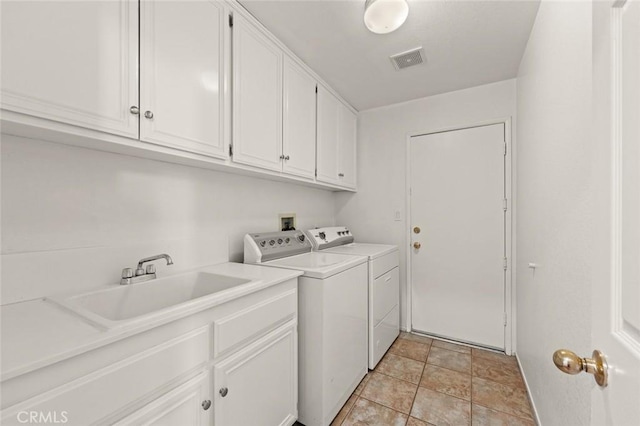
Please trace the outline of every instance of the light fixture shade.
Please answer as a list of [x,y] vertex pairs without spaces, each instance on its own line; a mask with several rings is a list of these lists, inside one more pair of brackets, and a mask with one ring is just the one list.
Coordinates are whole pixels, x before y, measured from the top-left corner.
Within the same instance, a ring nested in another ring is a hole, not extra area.
[[371,31],[378,34],[384,34],[389,33],[397,29],[404,23],[408,16],[409,8],[406,0],[366,0],[364,16],[364,22],[367,28]]

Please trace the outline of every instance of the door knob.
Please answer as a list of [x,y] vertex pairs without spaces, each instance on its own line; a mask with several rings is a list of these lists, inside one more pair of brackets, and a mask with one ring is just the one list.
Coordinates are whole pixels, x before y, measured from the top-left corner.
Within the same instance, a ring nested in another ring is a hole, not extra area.
[[421,243],[417,242],[414,242],[413,245],[414,249],[420,249],[421,247]]
[[421,231],[420,227],[417,227],[417,226],[413,228],[413,232],[416,234],[419,234]]
[[594,350],[592,354],[592,358],[581,358],[573,352],[565,349],[554,351],[553,357],[553,361],[557,368],[567,374],[575,375],[583,371],[593,375],[597,384],[602,387],[606,387],[608,379],[608,366],[604,355],[599,350]]

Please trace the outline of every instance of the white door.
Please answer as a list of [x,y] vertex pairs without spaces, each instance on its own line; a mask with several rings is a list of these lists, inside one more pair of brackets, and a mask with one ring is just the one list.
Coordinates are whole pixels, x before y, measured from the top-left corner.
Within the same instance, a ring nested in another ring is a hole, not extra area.
[[340,102],[338,110],[338,176],[340,185],[351,188],[356,188],[356,141],[357,115]]
[[296,324],[290,323],[257,342],[233,354],[223,361],[214,366],[214,407],[215,425],[252,426],[267,426],[292,424],[297,417],[297,370],[297,339]]
[[318,84],[317,106],[317,180],[326,183],[339,184],[338,157],[338,118],[340,105],[340,101],[321,85]]
[[284,65],[284,98],[283,137],[283,172],[294,175],[313,179],[315,175],[316,120],[316,80],[287,56]]
[[503,203],[505,196],[505,134],[504,123],[411,137],[411,245],[412,329],[435,335],[495,348],[504,349],[505,279],[505,225]]
[[222,2],[212,1],[144,1],[140,2],[141,20],[140,61],[141,65],[140,138],[144,141],[204,155],[225,158],[226,152],[223,131],[225,86],[224,82],[225,56],[224,42],[227,29],[227,16]]
[[[609,382],[607,388],[592,386],[592,425],[637,425],[640,420],[640,0],[625,0],[613,2],[594,2],[594,103],[596,115],[595,162],[597,181],[601,183],[600,200],[595,204],[603,223],[598,228],[597,253],[592,302],[592,348],[603,352],[609,364]],[[591,353],[578,353],[584,357]]]
[[233,161],[240,163],[277,171],[282,171],[282,99],[283,53],[268,37],[236,13],[232,30],[233,50]]
[[211,425],[213,412],[210,376],[208,372],[202,372],[192,379],[165,394],[114,424],[114,426],[152,425],[157,426],[173,426],[178,425],[201,426]]
[[2,62],[1,73],[2,89],[0,98],[4,109],[73,125],[133,138],[138,138],[138,117],[129,111],[138,106],[138,0],[122,0],[117,1],[39,1],[3,1],[1,19],[1,50]]

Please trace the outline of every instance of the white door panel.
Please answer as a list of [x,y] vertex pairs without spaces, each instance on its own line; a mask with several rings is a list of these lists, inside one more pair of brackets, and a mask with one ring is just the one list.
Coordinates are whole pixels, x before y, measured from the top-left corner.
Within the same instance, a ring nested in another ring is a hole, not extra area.
[[[603,220],[598,225],[597,256],[594,260],[595,279],[592,289],[592,349],[603,351],[608,363],[609,382],[606,388],[592,385],[592,425],[637,425],[640,418],[640,314],[640,0],[610,2],[595,2],[594,11],[594,87],[597,136],[594,143],[598,153],[595,157],[595,172],[600,173],[597,182],[604,182],[597,207]],[[591,353],[579,353],[581,357]]]
[[234,18],[233,37],[233,127],[234,161],[249,165],[277,171],[282,171],[282,161],[280,157],[282,153],[282,81],[283,53],[275,44],[237,13]]
[[82,2],[78,1],[2,1],[1,41],[2,66],[1,71],[2,90],[1,94],[2,108],[13,111],[132,138],[138,138],[138,116],[131,114],[130,108],[138,105],[138,0],[123,0],[119,1]]
[[504,298],[505,272],[503,268],[505,245],[503,200],[504,196],[504,124],[486,126],[413,137],[411,143],[411,227],[421,227],[420,234],[412,233],[412,243],[422,244],[419,249],[411,247],[412,301],[412,329],[445,337],[504,349]]
[[338,118],[340,103],[333,95],[320,85],[318,85],[317,108],[318,108],[317,129],[317,180],[328,183],[339,184],[338,173]]
[[283,130],[283,153],[284,157],[283,172],[312,179],[315,175],[316,120],[316,81],[305,71],[290,59],[286,58],[284,66],[284,107]]
[[343,104],[339,104],[338,125],[338,168],[338,177],[341,185],[352,188],[356,188],[356,138],[357,116],[353,113]]
[[226,29],[226,16],[223,4],[215,1],[141,1],[141,81],[140,124],[141,140],[205,155],[224,158],[226,154],[223,132],[224,112],[224,36]]

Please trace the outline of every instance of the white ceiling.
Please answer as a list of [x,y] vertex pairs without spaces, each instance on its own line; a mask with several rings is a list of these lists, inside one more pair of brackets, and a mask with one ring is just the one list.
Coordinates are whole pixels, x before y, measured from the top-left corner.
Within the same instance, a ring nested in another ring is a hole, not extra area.
[[[450,0],[408,0],[410,10],[408,19],[400,29],[390,34],[380,35],[369,32],[363,24],[364,0],[238,0],[249,11],[358,110],[362,110],[503,80],[515,77],[539,6],[539,0],[518,0],[500,1],[474,0],[470,1]],[[426,63],[396,72],[388,56],[423,45]]]

